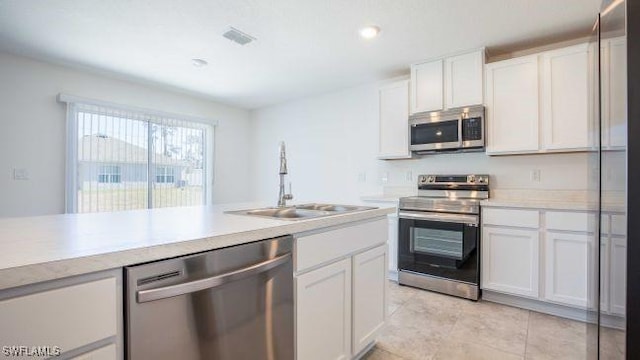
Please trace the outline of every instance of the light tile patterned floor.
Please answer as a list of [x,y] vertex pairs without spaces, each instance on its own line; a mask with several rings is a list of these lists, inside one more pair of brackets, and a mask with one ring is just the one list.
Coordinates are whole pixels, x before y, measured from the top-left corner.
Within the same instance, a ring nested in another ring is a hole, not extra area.
[[[454,360],[458,359],[471,360],[519,360],[554,359],[586,359],[586,324],[540,313],[483,301],[475,302],[436,293],[398,285],[394,282],[389,282],[389,321],[377,344],[363,359],[370,360]],[[602,335],[608,339],[602,358],[609,359],[623,359],[624,336],[622,332],[614,330],[607,330]]]

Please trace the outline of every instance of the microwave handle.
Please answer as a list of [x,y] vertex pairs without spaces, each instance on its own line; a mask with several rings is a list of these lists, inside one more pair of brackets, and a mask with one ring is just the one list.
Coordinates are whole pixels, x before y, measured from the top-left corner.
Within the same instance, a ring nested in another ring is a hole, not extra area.
[[462,128],[463,118],[461,115],[458,119],[458,148],[462,148],[463,140]]

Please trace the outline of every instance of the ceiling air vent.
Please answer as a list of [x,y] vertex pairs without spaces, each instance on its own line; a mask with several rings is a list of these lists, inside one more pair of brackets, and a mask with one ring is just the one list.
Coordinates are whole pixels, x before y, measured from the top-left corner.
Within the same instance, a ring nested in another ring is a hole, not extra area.
[[244,46],[245,45],[255,40],[256,40],[256,38],[237,29],[233,27],[229,27],[229,30],[224,33],[223,36],[224,37],[236,43]]

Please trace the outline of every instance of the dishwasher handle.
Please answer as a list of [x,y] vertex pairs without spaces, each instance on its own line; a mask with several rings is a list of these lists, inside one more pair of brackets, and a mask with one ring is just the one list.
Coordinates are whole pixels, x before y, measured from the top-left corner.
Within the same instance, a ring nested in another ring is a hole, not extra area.
[[220,286],[230,282],[243,279],[275,268],[289,261],[291,253],[286,254],[243,268],[219,275],[184,283],[177,284],[159,288],[146,290],[141,290],[137,292],[137,302],[141,303],[153,301],[186,294]]

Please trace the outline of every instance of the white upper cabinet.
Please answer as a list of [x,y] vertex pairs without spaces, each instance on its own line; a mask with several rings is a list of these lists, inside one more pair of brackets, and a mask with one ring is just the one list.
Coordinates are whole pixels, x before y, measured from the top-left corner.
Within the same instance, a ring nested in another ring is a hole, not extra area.
[[590,140],[592,131],[589,111],[590,83],[589,75],[590,63],[589,45],[585,43],[543,53],[541,57],[542,67],[542,114],[543,148],[550,150],[583,150],[591,146]]
[[410,108],[412,114],[427,111],[435,111],[443,109],[444,105],[443,72],[443,59],[411,65],[411,85]]
[[627,122],[627,91],[626,74],[627,70],[626,55],[626,37],[617,37],[619,38],[603,39],[601,43],[601,75],[602,115],[603,125],[602,147],[605,149],[624,149],[626,145],[627,130],[626,126]]
[[478,105],[483,103],[483,80],[484,50],[452,57],[445,59],[445,108],[453,108],[472,105]]
[[411,114],[428,111],[438,111],[443,109],[482,104],[483,100],[483,69],[485,56],[484,49],[473,52],[444,58],[415,64],[411,66],[411,83],[410,110]]
[[590,109],[594,107],[590,100],[593,87],[593,80],[590,74],[593,67],[593,55],[589,45],[586,43],[493,63],[486,64],[486,89],[487,153],[492,155],[555,152],[584,151],[591,149],[593,145],[593,119]]
[[487,137],[487,153],[536,152],[539,148],[539,103],[538,99],[539,89],[538,55],[533,55],[492,63],[486,65],[486,99]]
[[383,159],[411,158],[411,154],[409,150],[409,127],[408,123],[409,111],[409,80],[404,80],[379,88],[379,153],[378,158]]

